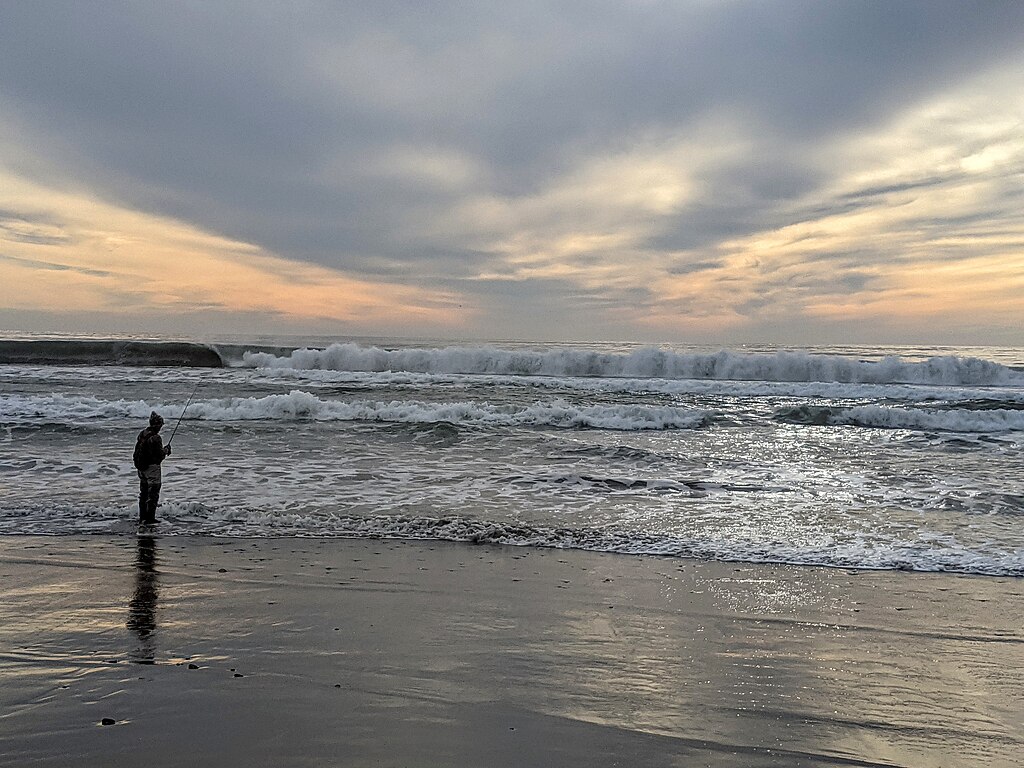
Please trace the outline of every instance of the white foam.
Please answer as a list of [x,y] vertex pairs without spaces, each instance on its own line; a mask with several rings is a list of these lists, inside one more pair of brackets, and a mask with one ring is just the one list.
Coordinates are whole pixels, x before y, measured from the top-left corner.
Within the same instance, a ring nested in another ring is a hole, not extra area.
[[779,352],[771,355],[723,351],[713,354],[680,353],[649,347],[626,354],[564,349],[543,351],[503,350],[495,346],[385,349],[346,343],[334,344],[323,350],[304,348],[285,356],[246,352],[242,364],[251,367],[377,372],[393,371],[451,374],[506,374],[540,376],[611,377],[807,382],[815,381],[857,383],[905,383],[951,385],[984,385],[1024,383],[1021,376],[1005,366],[979,358],[934,357],[922,362],[909,362],[893,356],[876,361],[863,361],[835,355],[819,355],[802,352]]
[[[316,515],[252,508],[219,509],[198,503],[162,503],[156,530],[160,535],[196,535],[226,537],[282,537],[387,538],[411,540],[439,540],[466,543],[585,550],[601,552],[759,563],[776,563],[880,570],[891,569],[1017,577],[1024,576],[1024,553],[1019,549],[984,549],[963,544],[952,535],[932,536],[927,541],[863,535],[838,539],[822,534],[814,542],[747,540],[743,537],[641,533],[607,527],[586,529],[478,519],[460,516]],[[0,533],[52,535],[109,533],[120,534],[133,533],[136,511],[130,504],[113,509],[90,509],[77,505],[72,509],[50,508],[27,511],[0,511]]]
[[1024,430],[1024,410],[1006,409],[986,409],[982,410],[964,409],[914,409],[874,405],[849,407],[805,406],[780,410],[777,414],[780,419],[807,423],[899,429],[940,431],[970,433],[994,433]]
[[435,373],[340,371],[315,369],[261,368],[253,379],[268,382],[292,381],[313,388],[343,384],[368,390],[398,386],[450,386],[463,387],[474,384],[496,387],[549,389],[626,394],[649,393],[680,396],[699,395],[743,398],[750,397],[788,397],[848,399],[897,399],[910,402],[946,400],[991,400],[1024,405],[1024,388],[1011,386],[946,386],[891,383],[885,384],[824,382],[730,381],[721,380],[612,378],[604,379],[560,376],[535,376],[480,374],[441,374]]
[[[0,417],[6,422],[23,421],[38,422],[79,423],[94,419],[117,418],[147,419],[154,407],[142,400],[106,400],[86,395],[77,395],[49,394],[47,395],[0,395]],[[166,408],[166,404],[155,407]]]
[[[697,409],[635,405],[608,405],[574,406],[562,400],[525,406],[506,406],[472,402],[437,403],[418,401],[326,400],[301,390],[293,390],[289,393],[256,397],[192,401],[188,408],[186,420],[233,421],[266,420],[373,421],[400,423],[430,423],[445,422],[462,425],[497,426],[541,426],[563,428],[589,428],[613,430],[651,430],[699,428],[713,419],[709,412]],[[79,422],[99,418],[146,418],[152,410],[169,412],[175,410],[169,405],[124,400],[108,401],[89,396],[56,395],[0,395],[0,411],[5,421],[16,420]]]

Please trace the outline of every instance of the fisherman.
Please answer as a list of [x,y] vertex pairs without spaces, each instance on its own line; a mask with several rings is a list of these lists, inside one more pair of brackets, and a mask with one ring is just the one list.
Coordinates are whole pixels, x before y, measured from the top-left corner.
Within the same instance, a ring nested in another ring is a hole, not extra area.
[[164,419],[154,411],[149,416],[149,426],[139,433],[133,456],[133,461],[138,473],[140,484],[139,504],[140,524],[153,524],[157,521],[155,515],[158,503],[162,479],[161,472],[161,463],[171,452],[171,445],[164,446],[159,433],[164,423]]

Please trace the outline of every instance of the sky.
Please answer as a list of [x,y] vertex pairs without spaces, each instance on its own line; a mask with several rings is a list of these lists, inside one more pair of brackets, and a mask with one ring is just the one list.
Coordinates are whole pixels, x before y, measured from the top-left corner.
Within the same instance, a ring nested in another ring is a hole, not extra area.
[[0,2],[0,329],[55,333],[300,334],[566,341],[817,344],[840,343],[1024,345],[1024,3],[959,0],[824,2],[693,0],[457,2],[34,2]]

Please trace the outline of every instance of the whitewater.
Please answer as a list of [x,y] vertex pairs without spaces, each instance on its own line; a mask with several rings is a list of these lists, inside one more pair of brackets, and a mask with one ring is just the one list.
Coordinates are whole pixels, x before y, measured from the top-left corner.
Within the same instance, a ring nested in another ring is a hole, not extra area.
[[195,388],[166,466],[160,530],[163,535],[392,537],[576,548],[638,555],[1024,576],[1024,485],[1019,472],[1024,436],[1024,350],[1013,348],[818,347],[809,349],[660,347],[620,344],[427,343],[413,340],[311,339],[82,339],[13,337],[0,341],[0,535],[134,534],[136,481],[130,459],[135,435],[155,409],[172,424]]

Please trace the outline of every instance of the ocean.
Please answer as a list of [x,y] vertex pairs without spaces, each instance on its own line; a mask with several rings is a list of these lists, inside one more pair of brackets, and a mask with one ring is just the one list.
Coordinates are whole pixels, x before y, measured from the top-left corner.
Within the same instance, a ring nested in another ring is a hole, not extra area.
[[0,535],[136,534],[138,484],[131,460],[135,439],[153,409],[165,416],[165,442],[190,396],[194,396],[174,435],[158,515],[158,534],[234,537],[373,537],[480,542],[730,561],[1024,576],[1024,349],[928,347],[719,348],[620,344],[455,343],[394,339],[225,338],[214,343],[177,339],[109,339],[8,334],[0,344]]

